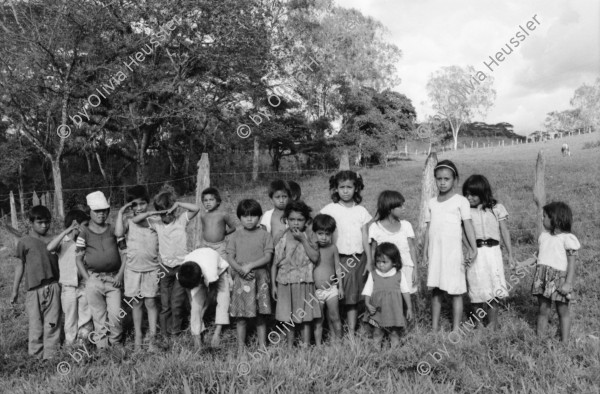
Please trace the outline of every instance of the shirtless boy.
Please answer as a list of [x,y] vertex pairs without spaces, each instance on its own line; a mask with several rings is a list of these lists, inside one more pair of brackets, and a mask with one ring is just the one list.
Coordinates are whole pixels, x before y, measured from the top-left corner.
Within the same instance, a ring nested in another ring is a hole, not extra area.
[[224,258],[226,258],[226,245],[225,237],[235,231],[235,224],[227,212],[219,208],[221,203],[221,198],[217,189],[210,187],[202,191],[201,195],[203,206],[207,211],[201,215],[202,229],[202,243],[201,247],[209,247],[215,250]]

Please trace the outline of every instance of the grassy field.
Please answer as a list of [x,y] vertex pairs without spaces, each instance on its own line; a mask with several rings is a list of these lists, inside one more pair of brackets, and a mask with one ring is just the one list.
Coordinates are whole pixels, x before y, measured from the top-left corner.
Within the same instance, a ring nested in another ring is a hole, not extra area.
[[[549,142],[444,153],[441,157],[453,160],[458,166],[462,180],[474,173],[481,173],[490,179],[497,199],[506,206],[510,214],[509,225],[518,260],[525,260],[535,249],[535,208],[532,198],[533,173],[537,151],[543,147],[547,161],[546,186],[548,200],[563,200],[573,208],[575,219],[574,232],[582,243],[576,278],[576,301],[571,305],[573,321],[571,342],[565,345],[558,342],[557,317],[553,312],[549,333],[543,338],[535,337],[536,301],[530,295],[533,270],[522,277],[507,277],[511,294],[500,313],[501,328],[497,333],[484,328],[469,330],[467,325],[460,336],[448,336],[450,305],[443,306],[443,332],[431,333],[429,293],[424,289],[420,295],[416,322],[403,339],[403,346],[398,349],[377,350],[363,332],[338,344],[288,350],[281,342],[259,350],[253,339],[248,353],[239,358],[235,352],[234,330],[226,330],[223,346],[218,349],[195,349],[188,334],[163,347],[161,352],[134,354],[130,330],[124,350],[113,350],[102,353],[80,348],[62,351],[56,359],[48,362],[35,361],[27,356],[27,319],[23,304],[24,290],[15,309],[10,308],[8,301],[13,279],[15,259],[9,256],[9,249],[2,251],[0,263],[0,393],[152,393],[315,392],[492,393],[598,393],[600,385],[600,307],[598,291],[600,287],[600,184],[600,148],[582,150],[584,143],[597,140],[598,133]],[[423,161],[404,161],[388,168],[378,168],[361,171],[365,180],[364,205],[373,214],[378,192],[388,188],[400,190],[407,199],[407,219],[416,224]],[[327,177],[321,176],[301,180],[304,198],[316,211],[329,202]],[[263,186],[230,191],[232,203],[246,197],[257,198],[265,209],[271,207]],[[561,158],[560,146],[566,140],[571,145],[572,157]],[[421,270],[421,286],[425,279],[425,270]]]

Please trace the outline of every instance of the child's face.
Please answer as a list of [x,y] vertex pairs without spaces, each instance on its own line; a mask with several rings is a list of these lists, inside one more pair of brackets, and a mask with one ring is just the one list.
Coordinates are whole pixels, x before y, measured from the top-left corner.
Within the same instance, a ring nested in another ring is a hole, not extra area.
[[108,218],[109,213],[110,209],[104,209],[102,210],[92,210],[90,213],[90,217],[92,222],[98,225],[103,225],[106,221]]
[[453,172],[449,169],[445,168],[441,168],[436,171],[435,176],[436,185],[439,191],[443,194],[447,193],[453,189],[454,184],[455,180]]
[[469,202],[471,207],[475,208],[479,206],[481,203],[481,201],[479,197],[475,195],[469,194],[468,194],[465,196]]
[[403,207],[402,205],[391,210],[390,213],[394,218],[398,220],[402,217],[404,208]]
[[382,254],[377,257],[376,262],[376,267],[380,272],[384,273],[384,274],[388,272],[393,268],[393,264],[391,260],[388,256]]
[[[80,232],[80,230],[78,229],[74,229],[71,234],[72,236],[71,235],[72,240],[76,240]],[[80,228],[81,227],[83,226],[87,226],[89,225],[89,221],[86,220],[79,223]]]
[[336,190],[341,200],[345,202],[349,202],[353,199],[355,191],[355,186],[353,181],[351,180],[347,180],[339,183],[337,188]]
[[325,247],[331,244],[332,238],[332,233],[322,230],[320,230],[316,232],[318,246]]
[[282,190],[278,191],[276,191],[271,198],[275,208],[281,210],[283,210],[287,204],[289,199],[289,196],[286,191]]
[[302,213],[294,211],[291,211],[287,219],[287,222],[290,229],[293,230],[305,231],[307,220],[302,214]]
[[145,213],[147,210],[148,206],[148,202],[142,198],[138,198],[131,201],[132,205],[131,205],[134,215],[137,215],[141,213]]
[[33,231],[39,235],[44,236],[48,231],[50,227],[50,220],[46,219],[35,219],[32,223],[32,227]]
[[163,213],[159,216],[161,216],[161,220],[164,224],[168,224],[172,223],[175,219],[175,216],[173,211],[172,213],[166,214],[168,213]]
[[547,215],[545,211],[543,211],[543,226],[546,230],[551,231],[552,227],[551,220],[549,216]]
[[207,194],[202,198],[202,202],[204,207],[207,211],[212,211],[218,208],[219,204],[217,201],[216,197],[213,195]]
[[258,224],[260,219],[260,216],[253,216],[247,215],[249,216],[241,216],[240,219],[241,222],[243,227],[248,230],[252,230],[257,227]]

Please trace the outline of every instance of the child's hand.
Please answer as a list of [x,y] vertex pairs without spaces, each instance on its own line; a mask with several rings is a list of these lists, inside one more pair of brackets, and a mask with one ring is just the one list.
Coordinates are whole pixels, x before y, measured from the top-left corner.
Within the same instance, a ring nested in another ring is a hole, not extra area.
[[468,259],[469,257],[470,262],[474,262],[476,259],[478,253],[477,248],[473,248],[475,249],[471,249],[468,254]]
[[413,267],[412,276],[412,285],[414,286],[416,285],[418,280],[416,267]]
[[339,287],[338,290],[338,299],[341,300],[344,298],[344,292],[343,287]]
[[18,297],[18,291],[14,291],[11,293],[10,300],[10,304],[12,305],[16,304]]
[[290,232],[295,240],[299,242],[301,242],[306,239],[306,237],[304,233],[297,229],[291,229]]
[[244,264],[246,265],[242,265],[240,271],[241,275],[245,277],[246,276],[252,271],[252,267],[248,264]]
[[517,265],[515,260],[513,256],[511,255],[509,255],[508,260],[510,269],[513,270],[515,269]]
[[178,208],[179,204],[179,202],[175,202],[171,208],[167,210],[166,209],[166,214],[168,215],[172,213]]
[[408,308],[406,314],[406,318],[408,321],[412,321],[413,319],[413,313],[412,308]]
[[132,207],[133,203],[133,201],[132,201],[128,203],[123,206],[120,210],[122,213],[126,211],[128,209]]
[[276,301],[278,300],[277,295],[277,290],[276,286],[272,286],[272,298]]
[[573,288],[571,284],[567,282],[566,282],[560,287],[559,292],[566,296],[567,295],[573,291]]
[[362,274],[363,274],[363,276],[368,274],[368,273],[372,272],[373,268],[373,262],[368,257],[367,262],[365,268]]
[[73,220],[73,221],[69,227],[68,229],[68,233],[70,233],[74,230],[79,230],[79,225],[77,221],[75,220]]
[[370,315],[373,315],[377,312],[377,308],[370,304],[367,304],[366,307]]
[[421,265],[425,267],[427,267],[428,263],[428,255],[425,253],[424,253],[422,258]]
[[119,272],[115,277],[113,283],[115,287],[120,288],[123,286],[123,276],[124,276],[122,272]]

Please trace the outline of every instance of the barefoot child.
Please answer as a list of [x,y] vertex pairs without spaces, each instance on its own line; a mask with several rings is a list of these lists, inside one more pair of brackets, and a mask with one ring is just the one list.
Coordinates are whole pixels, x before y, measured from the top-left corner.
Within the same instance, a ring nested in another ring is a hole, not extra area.
[[266,268],[273,255],[273,241],[271,235],[258,224],[263,213],[260,205],[256,200],[246,199],[239,202],[237,209],[237,215],[243,227],[234,232],[229,239],[227,247],[228,261],[232,268],[233,286],[230,305],[230,316],[238,319],[236,325],[238,344],[238,352],[243,352],[245,345],[248,319],[256,318],[257,334],[260,348],[266,345],[266,315],[271,314],[270,286],[269,273]]
[[15,270],[15,275],[13,287],[10,299],[11,304],[16,303],[18,298],[18,289],[24,273],[26,282],[27,292],[25,305],[29,319],[29,329],[28,354],[38,358],[49,359],[54,356],[60,345],[61,329],[61,310],[59,276],[59,269],[56,255],[50,254],[47,250],[47,245],[52,239],[46,235],[52,218],[50,212],[46,207],[39,205],[31,208],[29,212],[29,219],[31,226],[30,233],[19,240],[16,249],[16,256],[20,261]]
[[[401,256],[397,247],[391,243],[385,242],[378,245],[375,251],[375,269],[370,273],[362,293],[365,297],[365,304],[369,315],[364,320],[373,326],[373,338],[379,347],[385,331],[389,332],[392,347],[399,345],[401,329],[407,325],[406,320],[412,320],[413,314],[409,285],[401,270],[402,266]],[[406,303],[406,319],[403,311]]]
[[64,328],[66,345],[73,345],[77,339],[80,344],[87,340],[89,335],[93,330],[92,317],[85,292],[85,282],[78,273],[75,253],[76,247],[75,243],[80,231],[80,226],[88,226],[90,218],[86,213],[80,210],[72,210],[67,213],[64,223],[66,229],[50,242],[47,247],[48,251],[57,253],[60,275],[60,282],[62,288],[61,295],[62,308],[65,316]]
[[186,255],[177,276],[178,281],[182,287],[190,291],[191,305],[191,317],[190,328],[196,345],[201,347],[201,333],[206,330],[203,320],[204,315],[209,303],[209,294],[217,290],[217,308],[215,320],[219,332],[215,331],[211,345],[214,347],[219,345],[222,322],[226,320],[228,325],[229,319],[228,312],[230,299],[229,278],[225,277],[229,264],[214,250],[210,248],[199,248]]
[[[321,318],[320,306],[311,304],[315,297],[315,289],[313,275],[314,264],[319,260],[319,253],[314,246],[310,245],[307,234],[305,232],[307,226],[311,221],[310,214],[311,208],[301,201],[292,201],[285,207],[283,218],[287,223],[288,227],[275,247],[275,256],[272,266],[272,288],[273,298],[277,301],[276,310],[276,318],[279,322],[298,324],[301,330],[303,345],[310,345],[311,322],[315,319]],[[295,335],[294,328],[286,333],[288,347],[293,346]]]
[[438,163],[434,169],[436,185],[439,191],[439,195],[429,200],[425,216],[427,227],[423,250],[423,265],[429,261],[427,286],[433,290],[432,299],[432,327],[434,332],[438,331],[443,293],[451,294],[453,307],[453,318],[452,331],[458,330],[463,311],[462,295],[466,292],[465,263],[462,250],[462,222],[468,241],[469,254],[466,261],[473,261],[477,255],[475,236],[471,219],[470,205],[466,198],[457,194],[455,190],[458,184],[459,176],[455,164],[448,160],[443,160]]
[[503,298],[508,296],[499,239],[501,237],[508,252],[508,258],[511,268],[515,268],[509,231],[507,224],[508,213],[504,206],[495,200],[488,180],[483,175],[471,175],[463,185],[463,194],[470,203],[472,220],[475,233],[478,253],[477,257],[467,269],[467,280],[469,297],[474,309],[485,307],[484,303],[488,304],[487,311],[488,323],[494,331],[498,329],[498,312],[499,306],[496,297]]
[[285,208],[291,197],[291,192],[289,184],[285,181],[281,180],[274,180],[270,185],[268,194],[272,201],[274,208],[265,212],[261,220],[260,224],[264,226],[264,227],[272,236],[276,244],[286,228],[286,224],[281,219]]
[[209,247],[217,251],[222,257],[226,258],[226,244],[225,237],[235,231],[235,224],[228,213],[225,210],[219,209],[221,202],[221,198],[217,189],[211,187],[202,191],[201,197],[204,208],[206,209],[206,213],[201,213],[202,231],[202,247]]
[[[143,342],[148,345],[148,350],[153,351],[158,317],[157,305],[155,299],[158,295],[159,288],[160,274],[158,255],[158,241],[156,232],[151,229],[147,221],[143,221],[137,224],[132,221],[131,217],[124,218],[125,212],[131,207],[134,216],[147,212],[149,201],[149,196],[144,186],[138,185],[129,189],[127,199],[128,203],[119,210],[116,221],[115,230],[115,236],[120,237],[127,235],[126,243],[127,247],[124,278],[125,297],[130,298],[127,303],[132,306],[132,310],[135,333],[135,351],[141,351]],[[143,305],[145,305],[148,316],[148,330],[147,337],[143,340],[142,326],[143,312]]]
[[576,257],[580,244],[577,238],[571,233],[572,219],[572,213],[570,207],[562,202],[553,202],[543,207],[543,224],[544,230],[539,237],[539,249],[535,274],[532,289],[532,294],[538,297],[539,307],[537,326],[537,336],[543,335],[548,325],[548,319],[552,301],[555,301],[560,323],[560,334],[562,343],[569,341],[571,322],[569,304],[575,278],[575,269]]
[[332,242],[332,237],[336,227],[335,221],[331,216],[323,214],[319,214],[313,219],[312,228],[316,238],[320,256],[313,272],[316,290],[315,294],[320,304],[322,317],[315,319],[314,333],[316,346],[322,344],[323,323],[326,309],[329,327],[332,329],[336,339],[342,338],[342,328],[339,310],[339,300],[344,298],[342,282],[344,275],[341,268],[338,252],[336,246]]

